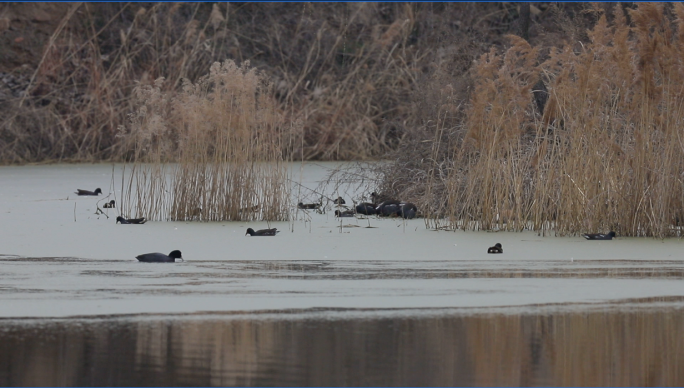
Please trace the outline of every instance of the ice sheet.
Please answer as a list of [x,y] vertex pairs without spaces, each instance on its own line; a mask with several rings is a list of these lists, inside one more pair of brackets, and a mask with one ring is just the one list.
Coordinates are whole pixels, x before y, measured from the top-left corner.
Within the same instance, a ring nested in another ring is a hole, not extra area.
[[[95,203],[109,194],[120,199],[121,166],[116,165],[112,180],[112,165],[0,166],[0,254],[0,317],[35,317],[145,313],[184,313],[208,311],[248,311],[320,308],[422,308],[520,306],[540,304],[579,303],[684,295],[682,250],[684,243],[678,239],[618,238],[612,241],[586,241],[580,237],[539,237],[536,233],[439,231],[426,229],[424,220],[334,218],[333,214],[298,213],[296,221],[269,223],[282,231],[275,237],[245,237],[247,226],[257,229],[269,226],[266,222],[149,222],[144,225],[115,225],[118,209],[104,209],[110,217],[95,214]],[[334,164],[293,165],[293,179],[314,189]],[[135,255],[150,252],[167,253],[177,248],[183,252],[185,263],[153,264],[137,263]],[[77,188],[91,190],[103,188],[104,197],[78,197],[73,193]],[[504,255],[487,255],[486,249],[498,242],[504,246]]]

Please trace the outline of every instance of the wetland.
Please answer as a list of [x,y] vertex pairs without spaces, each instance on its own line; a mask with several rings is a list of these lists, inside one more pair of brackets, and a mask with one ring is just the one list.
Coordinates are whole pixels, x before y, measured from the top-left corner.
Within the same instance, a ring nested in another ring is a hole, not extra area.
[[[424,220],[368,217],[335,219],[333,212],[297,212],[290,222],[148,222],[143,225],[116,225],[117,208],[95,214],[98,206],[119,195],[115,182],[120,182],[121,166],[98,165],[0,166],[2,221],[0,268],[0,331],[1,385],[627,385],[681,385],[682,337],[684,313],[684,263],[680,257],[684,243],[678,239],[619,237],[611,241],[587,241],[580,237],[541,237],[535,232],[444,231],[427,228]],[[297,185],[315,189],[338,164],[295,164],[290,168],[302,172]],[[172,264],[140,263],[134,257],[140,253],[181,249],[186,261]],[[278,227],[279,235],[267,238],[245,236],[246,228]],[[97,197],[75,197],[74,189],[102,187],[104,194]],[[503,255],[487,255],[486,249],[499,241],[505,249]],[[342,192],[350,200],[359,192]]]

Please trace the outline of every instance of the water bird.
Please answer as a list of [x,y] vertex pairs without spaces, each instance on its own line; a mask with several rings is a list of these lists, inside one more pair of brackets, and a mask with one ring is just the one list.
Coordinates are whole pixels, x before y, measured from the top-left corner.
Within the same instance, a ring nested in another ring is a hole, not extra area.
[[116,223],[127,224],[143,224],[147,221],[145,218],[129,219],[123,218],[125,217],[118,216],[116,219]]
[[388,201],[397,202],[389,196],[385,194],[379,194],[375,192],[372,192],[370,196],[372,200],[372,202],[376,204],[379,203]]
[[386,194],[379,194],[374,191],[374,192],[371,193],[371,199],[375,205],[375,206],[379,206],[376,204],[382,204],[383,202],[390,203],[394,203],[398,204],[400,202]]
[[497,243],[493,246],[488,248],[487,253],[490,254],[496,254],[503,253],[502,245],[499,243]]
[[365,202],[356,206],[356,209],[355,207],[357,213],[367,215],[371,215],[376,214],[376,207],[374,204]]
[[279,232],[276,228],[266,229],[259,230],[255,231],[251,228],[248,228],[245,235],[249,234],[251,236],[274,236]]
[[320,206],[320,204],[312,204],[314,203],[308,204],[304,204],[301,202],[296,206],[300,209],[318,209]]
[[417,208],[415,204],[411,203],[401,203],[399,206],[399,211],[398,209],[397,215],[402,217],[405,219],[412,219],[416,217],[417,212]]
[[342,197],[338,196],[339,197],[332,202],[337,205],[341,205],[346,204],[346,202]]
[[179,259],[184,260],[180,251],[178,250],[174,250],[167,255],[160,253],[150,253],[142,254],[135,257],[141,262],[175,262],[175,259]]
[[103,207],[104,208],[115,208],[115,200],[111,200],[110,202],[104,204]]
[[186,215],[187,218],[188,216],[190,220],[201,220],[202,216],[202,209],[201,207],[197,207],[193,210],[188,209]]
[[99,188],[97,188],[93,191],[78,189],[77,190],[75,193],[80,196],[96,196],[100,194],[102,194],[102,190]]
[[617,235],[614,231],[611,231],[607,234],[584,234],[582,235],[585,239],[590,240],[613,240],[611,239]]
[[343,217],[354,217],[354,213],[355,214],[353,210],[339,211],[341,210],[335,210],[335,216],[338,217],[342,218]]
[[381,216],[390,216],[397,215],[400,209],[400,205],[398,201],[390,200],[383,202],[376,207],[376,213]]
[[239,209],[239,212],[243,213],[250,212],[257,212],[259,209],[259,205],[255,205],[253,206],[247,207]]

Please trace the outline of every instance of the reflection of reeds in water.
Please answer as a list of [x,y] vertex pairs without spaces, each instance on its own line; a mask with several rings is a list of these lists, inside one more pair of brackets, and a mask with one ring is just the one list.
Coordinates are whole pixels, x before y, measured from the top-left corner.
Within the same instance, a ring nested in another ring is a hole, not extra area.
[[[298,385],[414,385],[419,381],[426,386],[520,386],[539,385],[562,386],[678,386],[684,382],[684,375],[678,372],[684,358],[682,330],[684,317],[680,311],[651,311],[647,312],[594,312],[511,315],[492,314],[469,316],[351,320],[244,320],[204,322],[152,323],[138,325],[136,361],[167,365],[170,357],[188,368],[193,361],[209,367],[206,377],[220,385],[282,385],[286,380]],[[149,342],[152,338],[167,338],[160,344]],[[198,349],[215,349],[205,354]]]
[[682,386],[684,382],[681,366],[684,361],[684,315],[680,309],[637,311],[587,311],[532,314],[500,314],[352,319],[329,319],[320,311],[322,318],[295,319],[283,314],[281,319],[254,319],[258,314],[236,319],[218,315],[208,319],[108,319],[76,322],[62,321],[4,323],[0,335],[0,358],[7,360],[22,359],[21,368],[10,362],[0,364],[0,383],[4,386],[90,385],[94,381],[115,385],[158,385],[253,386],[294,385],[327,386],[408,385],[441,386]]
[[231,61],[212,65],[210,73],[195,84],[186,82],[179,93],[172,96],[160,92],[161,80],[153,87],[141,87],[136,90],[137,97],[144,104],[137,115],[133,115],[133,136],[137,136],[135,153],[130,156],[135,162],[129,174],[123,197],[127,207],[122,207],[123,213],[155,219],[218,221],[254,219],[277,220],[287,219],[287,201],[289,197],[289,186],[287,172],[283,163],[287,147],[283,134],[285,130],[275,106],[269,84],[247,64],[240,68]]

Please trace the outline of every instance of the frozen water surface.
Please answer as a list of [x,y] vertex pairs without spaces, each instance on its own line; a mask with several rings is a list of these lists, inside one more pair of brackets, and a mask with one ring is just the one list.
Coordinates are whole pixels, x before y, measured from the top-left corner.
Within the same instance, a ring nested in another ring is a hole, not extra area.
[[[682,339],[684,296],[682,241],[619,237],[612,241],[586,241],[580,237],[541,237],[534,233],[437,231],[427,229],[423,220],[335,218],[332,213],[299,212],[293,222],[149,222],[144,225],[115,225],[118,209],[103,209],[108,215],[95,215],[97,201],[120,199],[121,166],[99,165],[0,166],[0,327],[1,359],[0,382],[4,385],[560,385],[681,385]],[[314,189],[335,164],[293,165],[293,178]],[[181,249],[186,262],[158,264],[138,263],[134,256],[149,252],[166,252]],[[257,229],[269,226],[282,231],[275,237],[245,237],[247,226]],[[102,188],[105,194],[99,197],[76,197],[74,190]],[[499,241],[506,253],[488,256],[486,249]],[[354,194],[340,193],[349,203]],[[99,367],[88,366],[97,359]]]
[[[262,222],[149,222],[144,225],[115,224],[118,209],[104,209],[110,217],[95,214],[96,204],[108,194],[119,200],[121,167],[108,165],[51,165],[47,166],[0,167],[0,204],[2,232],[0,236],[0,296],[3,304],[0,317],[56,317],[148,313],[178,313],[250,311],[321,308],[369,309],[507,307],[546,304],[597,304],[637,298],[684,296],[684,263],[680,258],[684,243],[677,239],[662,241],[644,238],[618,238],[612,241],[586,241],[580,237],[539,237],[536,233],[437,231],[427,229],[423,220],[335,218],[332,213],[298,212],[298,221],[270,223],[282,231],[275,237],[245,237],[247,226],[257,229],[269,226]],[[179,248],[187,261],[173,264],[138,263],[134,256],[149,252],[167,252]],[[299,166],[294,166],[294,177],[314,189],[333,165],[322,165],[305,165],[299,178]],[[101,186],[106,195],[98,197],[77,197],[73,192],[78,188],[93,190]],[[486,255],[487,246],[502,242],[505,254]]]

